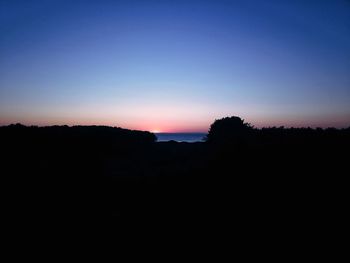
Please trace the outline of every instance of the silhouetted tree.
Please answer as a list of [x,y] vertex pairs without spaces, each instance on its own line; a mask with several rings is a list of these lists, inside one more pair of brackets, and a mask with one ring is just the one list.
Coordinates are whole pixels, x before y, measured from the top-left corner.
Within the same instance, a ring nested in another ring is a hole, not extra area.
[[244,122],[244,120],[236,116],[227,117],[217,120],[211,125],[207,137],[207,142],[220,143],[229,142],[233,142],[244,138],[252,132],[253,128],[249,123]]

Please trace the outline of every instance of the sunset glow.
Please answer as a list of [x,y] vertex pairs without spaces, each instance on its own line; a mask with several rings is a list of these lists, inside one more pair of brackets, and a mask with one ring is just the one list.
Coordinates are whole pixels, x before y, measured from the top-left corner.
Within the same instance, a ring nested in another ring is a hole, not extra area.
[[30,125],[105,125],[157,132],[207,132],[211,123],[218,118],[235,115],[241,117],[257,127],[276,126],[346,127],[350,125],[350,4],[346,1],[186,1],[32,1],[6,1],[1,3],[0,79],[0,125],[19,123]]

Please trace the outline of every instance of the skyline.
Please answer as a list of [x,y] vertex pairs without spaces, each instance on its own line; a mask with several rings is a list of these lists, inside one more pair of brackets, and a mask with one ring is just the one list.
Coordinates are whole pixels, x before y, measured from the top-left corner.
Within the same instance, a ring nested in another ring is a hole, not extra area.
[[133,1],[0,1],[0,125],[19,123],[30,125],[107,125],[133,129],[166,132],[207,132],[211,123],[216,119],[234,115],[239,116],[256,127],[276,126],[350,127],[350,3],[346,1],[150,1]]

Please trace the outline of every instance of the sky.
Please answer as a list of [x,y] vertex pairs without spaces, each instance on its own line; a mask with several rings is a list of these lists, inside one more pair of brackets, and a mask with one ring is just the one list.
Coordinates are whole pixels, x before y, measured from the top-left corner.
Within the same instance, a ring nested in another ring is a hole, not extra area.
[[0,125],[19,123],[30,125],[107,125],[134,129],[167,132],[206,132],[213,121],[226,116],[240,116],[256,127],[282,126],[339,127],[350,127],[350,1],[344,0],[287,0],[204,1],[130,0],[120,1],[44,0],[36,1],[0,0]]

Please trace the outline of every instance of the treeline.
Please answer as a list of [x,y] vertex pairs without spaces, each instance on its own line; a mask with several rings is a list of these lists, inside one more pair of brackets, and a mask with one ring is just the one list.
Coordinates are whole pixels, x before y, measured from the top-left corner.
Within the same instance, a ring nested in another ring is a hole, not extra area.
[[232,144],[243,144],[248,145],[257,144],[255,145],[267,144],[284,146],[291,145],[309,145],[313,144],[316,145],[339,144],[348,143],[350,138],[350,127],[341,129],[329,128],[324,129],[320,128],[313,129],[311,128],[299,128],[271,127],[258,129],[253,127],[251,124],[244,122],[244,120],[236,116],[232,116],[217,120],[210,127],[206,140],[210,144],[219,145],[222,147],[232,146]]

